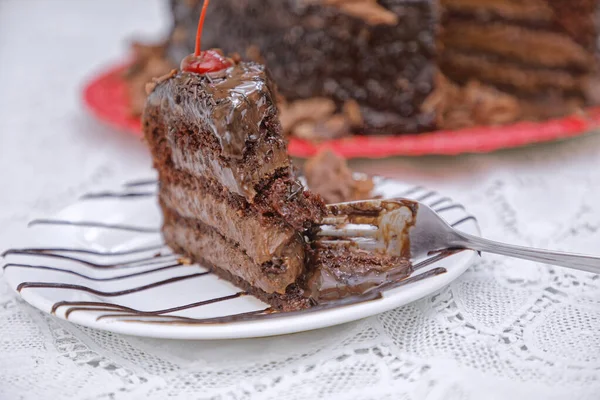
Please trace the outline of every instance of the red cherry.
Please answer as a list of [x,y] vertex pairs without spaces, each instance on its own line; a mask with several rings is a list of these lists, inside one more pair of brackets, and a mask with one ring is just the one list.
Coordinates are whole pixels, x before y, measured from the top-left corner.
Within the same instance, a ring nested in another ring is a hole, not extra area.
[[206,51],[202,51],[199,56],[192,54],[189,55],[184,58],[181,63],[181,68],[183,71],[197,73],[201,74],[219,71],[227,68],[232,65],[231,61],[223,56],[215,50],[208,50]]
[[216,72],[227,68],[232,65],[231,61],[227,59],[217,51],[213,50],[201,51],[201,37],[203,25],[207,10],[210,0],[204,0],[204,1],[198,25],[196,38],[195,53],[187,56],[183,59],[180,66],[183,71],[202,74],[212,72]]

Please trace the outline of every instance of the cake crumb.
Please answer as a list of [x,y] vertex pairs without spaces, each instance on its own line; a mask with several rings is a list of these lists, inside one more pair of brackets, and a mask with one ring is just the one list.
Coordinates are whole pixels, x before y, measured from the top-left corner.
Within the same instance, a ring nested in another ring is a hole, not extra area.
[[326,203],[330,204],[335,203],[368,199],[373,197],[372,192],[374,188],[374,184],[372,179],[366,176],[360,176],[352,173],[347,164],[346,160],[339,156],[329,149],[325,149],[312,158],[307,161],[304,167],[304,171],[308,186],[310,190],[317,193],[322,196]]
[[163,75],[175,67],[166,57],[166,43],[152,44],[146,44],[135,42],[131,44],[131,51],[133,60],[131,64],[124,73],[124,78],[127,84],[127,92],[129,100],[129,111],[132,116],[139,116],[143,111],[147,95],[147,90],[154,88],[147,85],[152,79]]
[[172,69],[169,73],[163,75],[158,77],[159,78],[152,78],[152,80],[146,84],[145,88],[146,90],[146,94],[148,95],[154,90],[157,85],[169,79],[177,74],[177,70],[176,69]]
[[442,73],[437,73],[435,89],[422,104],[422,111],[436,114],[436,124],[439,129],[458,129],[483,125],[502,125],[515,122],[521,118],[521,105],[516,98],[491,87],[476,81],[469,81],[465,86],[460,86],[448,80]]
[[181,257],[177,260],[179,264],[186,265],[186,266],[191,265],[193,264],[192,260],[188,257]]
[[305,0],[305,3],[309,4],[314,3],[321,3],[329,6],[336,7],[341,11],[349,15],[363,20],[370,25],[394,25],[398,24],[398,15],[392,11],[379,4],[377,0]]
[[353,99],[345,101],[343,108],[343,114],[347,117],[349,122],[351,126],[357,128],[363,126],[364,120],[361,112],[360,107],[357,101]]

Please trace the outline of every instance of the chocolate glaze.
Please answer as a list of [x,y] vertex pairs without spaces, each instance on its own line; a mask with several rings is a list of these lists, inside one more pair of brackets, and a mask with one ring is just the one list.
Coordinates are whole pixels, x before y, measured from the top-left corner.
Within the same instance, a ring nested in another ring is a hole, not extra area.
[[155,165],[161,175],[174,168],[198,178],[213,179],[233,193],[240,195],[252,203],[256,192],[255,186],[267,179],[289,170],[290,164],[285,140],[281,135],[281,127],[277,118],[277,109],[274,102],[274,89],[262,65],[248,62],[237,64],[215,75],[179,72],[161,81],[150,94],[142,119],[144,133],[152,152]]
[[410,261],[402,257],[393,257],[360,250],[349,245],[340,245],[326,246],[317,244],[314,249],[311,262],[313,271],[308,275],[306,284],[305,295],[320,303],[363,294],[391,282],[397,282],[409,276],[412,270]]
[[[171,78],[164,89],[168,95],[164,97],[150,97],[150,103],[158,100],[172,102],[170,108],[179,110],[182,115],[193,115],[201,125],[212,133],[218,142],[223,156],[242,159],[247,142],[257,142],[264,139],[265,132],[261,130],[261,122],[266,118],[276,113],[273,99],[270,98],[272,90],[269,86],[264,66],[254,63],[239,63],[225,70],[216,73],[200,74],[180,72]],[[181,90],[171,91],[170,87],[182,88],[186,93]]]

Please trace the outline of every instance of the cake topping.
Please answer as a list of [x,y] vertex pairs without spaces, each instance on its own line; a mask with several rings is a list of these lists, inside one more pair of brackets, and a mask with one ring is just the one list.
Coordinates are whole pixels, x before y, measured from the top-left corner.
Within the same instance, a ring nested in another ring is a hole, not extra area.
[[341,11],[356,18],[362,19],[371,25],[396,25],[398,22],[398,15],[380,4],[375,0],[304,0],[305,4],[322,4],[327,6],[336,7]]
[[185,57],[181,63],[181,67],[182,71],[204,74],[223,70],[231,66],[233,63],[217,50],[213,49],[211,50],[201,51],[201,42],[202,30],[207,10],[210,0],[204,0],[203,6],[201,12],[196,35],[195,52]]
[[428,97],[422,105],[423,111],[435,113],[437,126],[442,129],[457,129],[481,125],[500,125],[515,122],[521,115],[520,105],[517,99],[494,88],[475,81],[469,81],[465,86],[460,86],[450,81],[439,72],[436,77],[436,88]]

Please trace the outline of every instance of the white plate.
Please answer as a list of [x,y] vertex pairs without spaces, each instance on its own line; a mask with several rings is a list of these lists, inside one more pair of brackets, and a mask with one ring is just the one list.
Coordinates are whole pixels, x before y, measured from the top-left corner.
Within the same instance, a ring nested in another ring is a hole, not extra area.
[[[235,296],[239,289],[209,273],[200,266],[178,265],[178,257],[163,245],[159,230],[161,218],[154,193],[156,186],[154,181],[126,183],[118,192],[90,195],[47,220],[32,221],[27,241],[21,248],[9,250],[5,255],[4,275],[10,286],[29,303],[45,312],[51,313],[54,307],[57,316],[75,323],[99,329],[126,334],[152,337],[184,339],[221,339],[259,337],[292,333],[331,326],[363,318],[401,306],[433,293],[459,277],[473,261],[474,252],[466,251],[447,257],[416,270],[412,277],[443,267],[445,272],[385,291],[380,298],[317,310],[261,315],[247,314],[244,319],[233,321],[218,320],[219,317],[262,310],[268,306],[251,296]],[[376,192],[383,197],[403,197],[420,200],[432,206],[450,223],[468,233],[479,234],[479,229],[475,219],[460,205],[441,195],[421,187],[412,187],[393,180],[376,179]],[[424,260],[414,260],[417,265]]]

